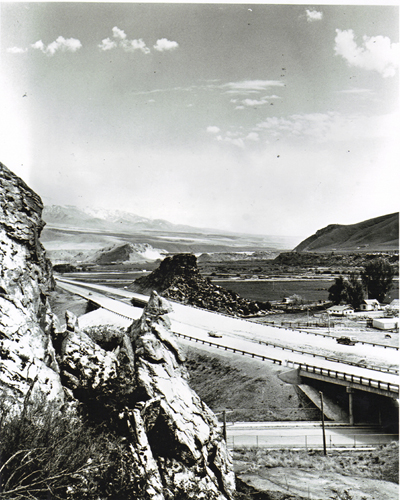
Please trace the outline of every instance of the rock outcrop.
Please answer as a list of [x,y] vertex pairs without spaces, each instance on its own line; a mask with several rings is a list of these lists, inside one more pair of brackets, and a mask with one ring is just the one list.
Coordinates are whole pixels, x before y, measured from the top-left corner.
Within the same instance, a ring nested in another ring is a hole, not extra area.
[[[71,500],[84,498],[168,500],[179,499],[230,500],[233,496],[235,485],[231,460],[216,419],[211,411],[189,387],[183,357],[171,331],[168,316],[171,305],[154,293],[140,318],[127,330],[104,331],[103,338],[99,331],[92,337],[80,330],[77,318],[72,313],[66,312],[66,325],[62,328],[50,309],[46,296],[53,284],[52,271],[39,240],[43,223],[41,219],[42,204],[40,198],[21,180],[0,163],[0,422],[14,414],[26,416],[28,404],[40,404],[43,409],[49,404],[52,410],[73,419],[84,418],[94,434],[105,435],[113,451],[107,463],[95,456],[88,458],[91,464],[70,477],[65,498]],[[123,494],[112,489],[123,482]],[[102,491],[99,481],[103,481],[108,491]],[[123,465],[115,462],[115,452]]]
[[218,500],[232,498],[235,486],[231,460],[215,416],[188,385],[184,359],[171,331],[168,313],[172,310],[167,301],[153,293],[141,318],[132,324],[127,333],[121,333],[119,344],[111,351],[105,351],[80,330],[75,320],[69,316],[67,324],[68,329],[57,349],[61,370],[61,378],[76,399],[85,402],[91,418],[106,424],[127,438],[125,454],[131,456],[133,483],[138,485],[137,494],[145,492],[145,498],[161,500],[172,500],[176,498]]
[[20,179],[0,163],[0,390],[1,406],[3,410],[19,411],[23,405],[42,397],[61,406],[63,402],[64,394],[61,384],[50,334],[55,322],[48,303],[47,294],[53,285],[51,266],[45,255],[39,237],[44,224],[41,218],[43,206],[40,198]]
[[266,313],[270,308],[270,304],[246,299],[236,293],[214,284],[210,280],[203,278],[197,267],[197,260],[194,254],[177,254],[173,256],[165,258],[157,269],[153,271],[150,275],[138,278],[129,288],[144,293],[155,290],[164,297],[186,304],[195,306],[205,309],[242,317]]

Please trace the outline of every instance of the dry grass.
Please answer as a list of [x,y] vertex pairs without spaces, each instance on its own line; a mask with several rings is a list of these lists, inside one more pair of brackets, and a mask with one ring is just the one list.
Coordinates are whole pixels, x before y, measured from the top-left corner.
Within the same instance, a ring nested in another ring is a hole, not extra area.
[[330,452],[325,457],[322,451],[309,451],[249,449],[234,449],[233,454],[233,460],[240,463],[241,472],[256,472],[261,469],[280,467],[326,472],[331,472],[354,477],[361,477],[382,480],[399,483],[399,446],[397,441],[388,445],[380,447],[372,451],[340,451]]

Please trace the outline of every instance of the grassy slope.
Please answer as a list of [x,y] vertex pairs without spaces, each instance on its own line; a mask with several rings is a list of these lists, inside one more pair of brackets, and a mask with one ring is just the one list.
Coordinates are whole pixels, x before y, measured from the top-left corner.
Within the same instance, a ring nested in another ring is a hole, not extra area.
[[229,353],[211,353],[196,347],[185,344],[186,363],[190,377],[190,384],[200,397],[213,411],[217,412],[228,409],[227,421],[270,421],[293,420],[311,420],[319,418],[319,413],[312,404],[299,392],[295,386],[283,383],[277,376],[281,368],[273,364],[239,356]]

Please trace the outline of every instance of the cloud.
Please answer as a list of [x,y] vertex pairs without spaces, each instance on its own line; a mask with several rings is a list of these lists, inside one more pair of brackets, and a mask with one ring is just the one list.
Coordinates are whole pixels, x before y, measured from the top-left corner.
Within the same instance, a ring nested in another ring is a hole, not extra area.
[[31,44],[31,48],[38,50],[42,52],[47,55],[52,56],[57,52],[75,52],[79,50],[82,46],[80,40],[73,38],[66,39],[62,36],[59,36],[57,39],[46,46],[41,40],[39,40],[33,44]]
[[139,50],[145,54],[149,54],[150,50],[142,39],[133,39],[129,40],[125,32],[121,29],[116,26],[112,28],[113,40],[108,37],[102,40],[101,44],[98,44],[98,48],[103,51],[106,51],[114,49],[118,47],[127,52],[133,52]]
[[234,82],[230,82],[219,86],[219,88],[226,89],[228,93],[242,93],[240,92],[249,93],[254,93],[264,91],[272,86],[276,86],[281,87],[285,85],[284,83],[276,80],[244,80],[246,81]]
[[270,117],[258,124],[254,130],[258,132],[266,131],[268,136],[275,138],[285,137],[298,138],[302,140],[306,138],[322,143],[332,141],[345,141],[359,139],[387,139],[396,137],[399,127],[396,121],[398,118],[398,114],[393,114],[377,116],[353,115],[345,115],[335,112],[327,112],[329,113],[298,114],[292,115],[288,117]]
[[173,50],[179,47],[179,44],[175,41],[171,41],[165,38],[161,38],[163,39],[158,39],[155,45],[153,46],[155,50],[159,51],[160,52]]
[[337,91],[335,91],[336,93],[347,94],[361,94],[359,95],[373,94],[373,91],[370,89],[359,88],[355,88],[353,89],[349,89]]
[[7,48],[6,50],[8,53],[17,54],[26,53],[28,49],[27,48],[13,47],[9,47],[11,48]]
[[216,126],[208,126],[206,130],[207,130],[208,133],[216,134],[220,132],[220,128]]
[[255,106],[260,106],[264,105],[268,103],[268,101],[264,99],[259,100],[246,98],[247,99],[242,100],[242,103],[246,106],[252,107]]
[[344,58],[347,62],[349,66],[353,66],[368,70],[373,70],[378,72],[384,77],[391,77],[395,75],[400,55],[400,43],[392,43],[388,37],[382,36],[369,37],[364,34],[361,47],[357,44],[353,30],[344,30],[336,29],[335,46],[334,45],[335,54]]
[[322,20],[323,16],[323,12],[314,10],[310,10],[306,9],[306,11],[307,21],[310,22],[318,21]]
[[250,132],[246,137],[246,139],[254,141],[259,141],[259,134],[255,132]]
[[109,38],[107,38],[102,40],[101,44],[98,45],[99,48],[103,51],[105,51],[113,49],[117,47],[117,43]]

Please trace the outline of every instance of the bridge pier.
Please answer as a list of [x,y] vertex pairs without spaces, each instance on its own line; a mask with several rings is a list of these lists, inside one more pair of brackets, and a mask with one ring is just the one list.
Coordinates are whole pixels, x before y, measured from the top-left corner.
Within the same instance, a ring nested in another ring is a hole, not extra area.
[[354,389],[351,387],[346,387],[346,392],[348,393],[349,413],[349,423],[352,427],[354,425],[354,421],[353,404],[353,397]]

